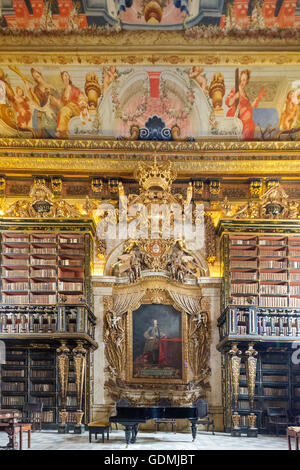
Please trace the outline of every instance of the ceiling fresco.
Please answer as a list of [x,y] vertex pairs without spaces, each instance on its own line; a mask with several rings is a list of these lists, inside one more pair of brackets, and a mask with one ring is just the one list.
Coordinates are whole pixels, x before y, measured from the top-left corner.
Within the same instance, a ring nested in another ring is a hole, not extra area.
[[223,66],[147,66],[43,65],[0,65],[0,137],[45,138],[65,139],[70,138],[113,138],[129,140],[184,140],[189,141],[205,139],[214,140],[300,140],[300,66],[287,66],[283,69],[278,66],[243,67]]
[[126,29],[165,29],[163,30],[198,28],[215,28],[225,33],[231,30],[247,29],[251,30],[286,29],[300,28],[300,0],[2,0],[1,21],[1,27],[15,30],[40,31],[47,31],[60,30],[69,31],[97,27],[111,27],[117,30]]

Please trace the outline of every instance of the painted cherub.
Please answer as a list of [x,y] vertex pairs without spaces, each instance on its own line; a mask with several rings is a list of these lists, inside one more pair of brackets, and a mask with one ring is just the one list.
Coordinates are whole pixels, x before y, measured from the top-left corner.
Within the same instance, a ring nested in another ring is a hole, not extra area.
[[16,89],[14,101],[13,105],[15,110],[18,114],[17,119],[18,126],[23,129],[27,129],[29,127],[29,123],[31,119],[32,115],[30,111],[29,101],[28,97],[25,96],[25,92],[24,91],[21,87],[17,86]]
[[204,72],[204,68],[199,66],[193,66],[191,71],[188,74],[190,78],[192,78],[198,83],[205,93],[208,93],[207,79],[203,73]]
[[280,130],[290,130],[292,127],[297,114],[298,108],[298,104],[294,102],[293,97],[294,99],[294,90],[290,90],[287,96],[287,98],[285,103],[285,107],[280,117],[279,124],[278,126]]
[[117,70],[115,66],[111,66],[107,69],[108,68],[104,67],[103,72],[103,93],[104,93],[111,83],[118,78],[118,75]]

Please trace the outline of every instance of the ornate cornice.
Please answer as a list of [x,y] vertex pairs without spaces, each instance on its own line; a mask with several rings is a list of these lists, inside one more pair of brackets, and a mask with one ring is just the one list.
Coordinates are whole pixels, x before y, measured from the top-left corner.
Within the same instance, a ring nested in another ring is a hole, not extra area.
[[244,142],[240,141],[230,142],[203,141],[189,142],[170,142],[103,140],[66,140],[1,138],[0,143],[0,174],[14,174],[18,172],[25,174],[40,173],[76,174],[89,175],[111,175],[118,171],[119,175],[132,176],[136,167],[137,161],[152,159],[156,152],[158,160],[166,159],[174,162],[174,168],[179,177],[183,176],[200,175],[206,176],[213,175],[257,175],[288,175],[298,176],[300,172],[300,141],[278,142],[271,141],[255,142]]
[[[156,53],[165,54],[164,61],[172,60],[168,63],[178,63],[176,57],[182,56],[181,60],[185,62],[184,56],[186,52],[191,53],[196,53],[201,64],[208,64],[207,60],[201,53],[208,51],[213,58],[216,47],[231,51],[243,51],[244,55],[249,55],[249,51],[270,51],[277,64],[281,59],[288,60],[285,50],[292,50],[299,51],[299,40],[296,34],[280,34],[273,33],[259,34],[249,34],[245,31],[236,36],[219,31],[205,36],[205,32],[197,31],[175,31],[141,30],[116,32],[109,30],[105,33],[96,29],[89,29],[70,33],[66,33],[58,31],[36,33],[25,31],[1,31],[0,36],[0,50],[16,52],[20,55],[21,63],[27,60],[21,53],[27,51],[55,51],[52,63],[57,60],[62,63],[68,51],[78,50],[78,54],[70,54],[69,60],[73,63],[79,63],[79,59],[85,60],[86,52],[97,52],[98,62],[91,63],[104,63],[106,53],[114,55],[117,62],[121,59],[120,53],[125,54],[127,63],[134,63],[136,54],[140,56],[139,61],[143,63],[155,63],[161,59]],[[282,58],[276,56],[275,50],[283,51]],[[265,61],[272,60],[269,54],[265,54]],[[253,56],[251,60],[257,63],[258,57]],[[42,60],[45,58],[34,56],[35,60]],[[225,63],[226,55],[222,58],[219,54],[220,59]],[[58,56],[61,51],[64,56]],[[51,61],[51,53],[48,60]],[[143,53],[148,53],[145,57]],[[239,52],[236,57],[240,57]]]
[[[300,141],[222,141],[218,140],[178,141],[135,141],[119,140],[114,138],[108,139],[98,139],[94,140],[84,139],[39,139],[17,138],[0,138],[0,156],[3,151],[15,152],[24,152],[29,153],[36,152],[43,153],[43,159],[48,157],[47,151],[51,151],[51,157],[60,158],[62,153],[75,154],[86,154],[90,155],[95,151],[95,158],[100,154],[119,156],[119,153],[130,154],[137,159],[142,155],[147,155],[157,153],[175,153],[194,154],[199,152],[212,155],[217,153],[228,152],[232,155],[255,154],[278,154],[279,157],[282,151],[287,152],[294,156],[300,153]],[[138,152],[139,156],[133,153]]]
[[[223,66],[270,65],[300,65],[300,59],[299,46],[284,46],[279,49],[275,47],[270,50],[263,47],[256,52],[255,48],[235,51],[233,47],[224,49],[224,44],[218,44],[218,51],[221,47],[224,51],[215,53],[217,43],[204,47],[185,46],[181,44],[154,45],[149,52],[150,45],[144,44],[132,46],[132,51],[128,52],[129,47],[119,46],[112,43],[110,47],[90,47],[91,51],[87,52],[88,47],[81,51],[76,45],[70,46],[64,46],[60,53],[61,44],[53,44],[49,43],[41,46],[23,45],[16,45],[17,50],[8,45],[2,44],[0,50],[0,64],[4,65],[14,63],[30,65],[46,64],[67,65],[103,65],[107,64],[122,65],[191,65],[198,63],[206,66],[213,65]],[[283,51],[288,47],[290,51]]]

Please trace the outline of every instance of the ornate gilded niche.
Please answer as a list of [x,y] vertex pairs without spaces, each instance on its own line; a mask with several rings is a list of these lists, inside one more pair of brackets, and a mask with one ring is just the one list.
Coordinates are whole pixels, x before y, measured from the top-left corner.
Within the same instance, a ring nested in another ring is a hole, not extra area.
[[[105,386],[112,401],[124,396],[135,403],[154,404],[162,397],[169,397],[174,404],[190,404],[200,396],[205,396],[209,384],[210,368],[209,364],[210,350],[210,325],[209,300],[201,295],[200,287],[184,285],[175,281],[170,281],[157,274],[149,279],[145,278],[134,284],[115,287],[112,296],[104,297],[105,308],[103,333],[105,345],[106,369],[106,379]],[[160,337],[156,345],[151,330],[157,321]]]
[[[104,275],[115,278],[112,295],[104,297],[104,325],[103,330],[106,361],[106,376],[105,387],[111,401],[125,397],[138,404],[154,404],[161,398],[169,398],[173,404],[191,404],[199,397],[204,397],[209,386],[210,364],[210,322],[209,301],[202,294],[198,281],[200,277],[208,275],[207,255],[205,248],[204,210],[202,204],[198,212],[191,203],[193,187],[190,183],[185,196],[172,192],[172,183],[177,176],[170,162],[158,163],[155,158],[153,163],[139,163],[135,175],[139,182],[139,194],[125,195],[123,185],[119,184],[120,205],[117,212],[113,207],[105,206],[102,212],[107,214],[98,225],[97,232],[100,239],[103,230],[117,225],[120,230],[120,222],[124,217],[126,196],[126,218],[128,233],[133,233],[130,224],[135,223],[137,237],[130,236],[125,240],[106,238],[107,255]],[[200,221],[199,244],[176,235],[175,226],[190,218],[191,223],[197,224],[197,216]],[[160,212],[153,211],[153,206],[159,206]]]

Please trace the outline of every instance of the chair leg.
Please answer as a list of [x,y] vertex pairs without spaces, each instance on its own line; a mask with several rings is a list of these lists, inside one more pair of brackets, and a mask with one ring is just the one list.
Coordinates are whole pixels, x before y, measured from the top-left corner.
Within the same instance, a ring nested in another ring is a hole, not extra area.
[[102,433],[102,443],[104,443],[104,430]]
[[22,427],[20,427],[19,436],[19,448],[21,452],[23,449],[23,438],[22,431]]

